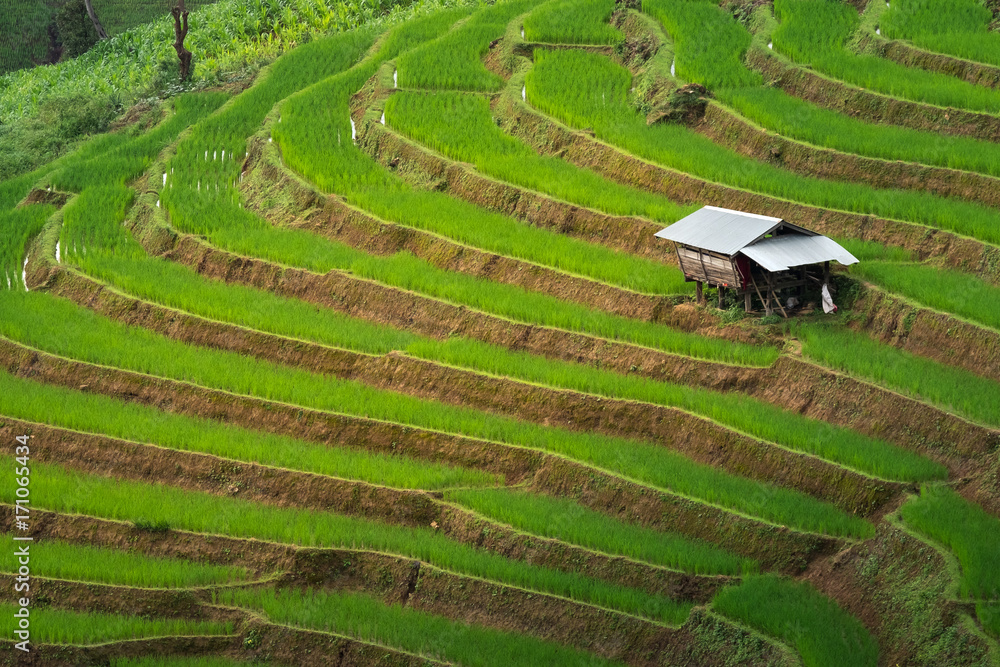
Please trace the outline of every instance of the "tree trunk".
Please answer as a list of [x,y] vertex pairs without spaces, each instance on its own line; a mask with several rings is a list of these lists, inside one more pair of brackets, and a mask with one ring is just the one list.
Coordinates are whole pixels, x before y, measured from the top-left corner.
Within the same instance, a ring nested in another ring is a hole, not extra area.
[[180,63],[180,79],[182,82],[188,80],[191,75],[191,65],[193,54],[184,47],[184,41],[188,32],[188,20],[189,12],[187,11],[183,0],[178,0],[179,4],[172,9],[171,13],[174,19],[175,25],[175,40],[174,47],[177,53]]
[[94,26],[99,39],[108,39],[109,35],[105,30],[99,20],[92,4],[92,0],[84,0],[87,12]]

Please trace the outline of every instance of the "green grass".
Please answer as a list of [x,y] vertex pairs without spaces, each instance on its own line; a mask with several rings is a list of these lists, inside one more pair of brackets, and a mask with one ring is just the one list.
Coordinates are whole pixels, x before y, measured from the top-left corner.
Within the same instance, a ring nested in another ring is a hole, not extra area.
[[990,9],[977,0],[896,0],[881,17],[880,25],[882,36],[888,39],[905,39],[922,48],[1000,67],[1000,36],[989,30],[993,15]]
[[509,489],[457,490],[446,492],[445,498],[496,521],[510,525],[516,529],[611,554],[620,555],[673,569],[699,574],[724,574],[737,576],[758,570],[758,564],[754,561],[738,557],[710,544],[678,535],[645,528],[610,519],[607,515],[586,508],[570,500]]
[[491,42],[504,34],[510,21],[531,8],[538,0],[504,0],[480,9],[454,30],[436,39],[404,53],[397,59],[398,85],[402,87],[487,91],[498,90],[502,84],[502,78],[486,69],[482,62]]
[[[172,5],[169,0],[128,0],[124,2],[120,0],[93,0],[94,10],[106,31],[112,36],[122,33],[133,27],[161,19],[165,16],[169,16],[169,11]],[[186,0],[186,8],[193,13],[192,24],[200,17],[196,11],[202,7],[212,4],[216,0]]]
[[[194,62],[194,81],[209,83],[227,79],[236,71],[255,68],[272,61],[292,45],[301,45],[293,53],[312,51],[312,46],[323,40],[310,40],[327,34],[346,31],[364,25],[380,27],[440,7],[439,3],[421,4],[414,8],[405,0],[401,3],[375,2],[368,3],[332,2],[325,0],[220,0],[196,10],[185,45],[197,55]],[[154,22],[135,27],[99,44],[82,56],[56,65],[14,72],[0,78],[0,121],[5,123],[35,114],[42,103],[53,98],[64,98],[76,95],[105,97],[127,106],[140,98],[163,93],[168,87],[177,85],[176,71],[168,69],[176,64],[172,18],[165,13]],[[161,70],[160,62],[169,65],[166,72]]]
[[438,489],[453,486],[474,486],[497,483],[500,477],[485,472],[429,462],[418,461],[402,456],[384,456],[353,448],[329,446],[219,423],[208,419],[184,416],[95,394],[42,384],[14,377],[0,370],[0,415],[90,433],[102,434],[135,442],[148,443],[177,450],[203,453],[239,461],[249,462],[405,489]]
[[529,382],[617,398],[647,402],[684,409],[755,437],[831,460],[871,474],[893,479],[920,480],[939,478],[946,474],[942,467],[896,447],[820,421],[810,419],[745,396],[681,386],[550,359],[464,338],[440,341],[341,315],[335,312],[259,290],[225,284],[200,277],[190,269],[158,259],[138,261],[103,256],[85,263],[88,272],[131,294],[202,316],[274,333],[374,354],[403,350],[418,357]]
[[[35,607],[30,610],[30,628],[32,644],[64,644],[87,645],[154,637],[232,635],[234,625],[230,622],[223,623],[204,621],[194,621],[179,619],[148,619],[135,616],[94,612],[80,613],[66,610],[44,607]],[[4,619],[0,626],[5,637],[13,637],[18,622],[13,613],[19,608],[12,604],[0,604],[0,614]]]
[[579,665],[595,666],[619,664],[582,651],[533,637],[527,634],[472,625],[395,604],[387,605],[363,593],[339,593],[311,590],[302,592],[284,589],[280,591],[270,590],[222,591],[217,597],[221,603],[259,610],[274,622],[298,627],[331,632],[447,662],[472,667],[498,666]]
[[[433,93],[401,92],[390,97],[386,105],[386,118],[388,126],[455,160],[474,163],[477,169],[494,177],[567,201],[617,215],[635,215],[670,224],[693,211],[693,207],[682,207],[667,199],[636,188],[621,185],[557,158],[540,156],[524,143],[504,133],[492,118],[490,106],[485,98],[461,93]],[[646,271],[673,270],[651,263]]]
[[905,522],[919,532],[944,545],[955,555],[961,567],[960,595],[987,600],[1000,600],[1000,519],[961,497],[948,486],[923,486],[920,495],[901,507],[900,514]]
[[1000,384],[955,367],[930,360],[873,340],[867,336],[847,329],[821,325],[804,325],[795,327],[794,332],[803,344],[803,351],[806,356],[822,364],[907,395],[914,396],[965,417],[995,427],[1000,427]]
[[[34,576],[117,585],[148,588],[187,588],[231,583],[247,579],[248,573],[244,568],[211,565],[173,558],[160,558],[108,548],[74,544],[56,540],[42,539],[30,544],[31,572]],[[26,543],[15,541],[10,533],[0,536],[5,553],[12,553]],[[15,559],[8,559],[1,567],[11,574],[16,570]]]
[[775,14],[781,24],[772,34],[774,49],[798,63],[807,64],[827,75],[870,90],[909,100],[943,106],[993,113],[1000,112],[1000,92],[973,84],[942,74],[903,66],[880,57],[855,54],[846,46],[861,23],[856,9],[849,4],[827,0],[775,0]]
[[542,4],[525,17],[523,27],[526,41],[565,44],[614,44],[624,39],[622,33],[609,24],[610,17],[616,6],[615,0],[558,0]]
[[935,268],[915,263],[897,263],[878,261],[861,262],[851,267],[851,273],[888,291],[905,297],[923,306],[949,313],[977,324],[994,329],[1000,329],[1000,288],[971,275],[952,270]]
[[[455,542],[434,529],[397,526],[320,511],[287,509],[165,486],[102,477],[71,471],[55,464],[32,464],[32,506],[63,512],[78,513],[116,520],[166,523],[170,528],[242,538],[255,538],[310,547],[374,550],[422,560],[440,568],[645,616],[667,623],[678,624],[685,619],[692,605],[570,573],[507,559],[501,555]],[[14,503],[14,485],[8,485],[0,493],[4,502]],[[13,467],[13,458],[5,459]]]
[[660,446],[632,440],[542,426],[463,407],[444,404],[256,360],[241,355],[192,347],[143,330],[113,322],[72,304],[43,294],[10,292],[0,299],[0,334],[59,355],[140,372],[295,405],[400,423],[551,452],[711,503],[798,528],[837,535],[865,536],[872,530],[869,523],[804,494],[737,477],[694,462]]
[[875,640],[861,623],[807,583],[793,581],[774,575],[762,575],[745,579],[740,585],[724,589],[712,600],[712,607],[722,615],[746,624],[793,647],[800,656],[805,667],[875,666],[878,661],[878,648]]
[[875,189],[864,185],[805,177],[780,168],[739,155],[682,126],[660,123],[649,127],[642,116],[630,108],[627,99],[632,80],[629,72],[603,56],[576,51],[540,51],[536,53],[534,68],[527,75],[528,101],[540,110],[574,127],[593,128],[599,138],[647,160],[708,180],[806,204],[920,223],[968,235],[987,242],[1000,242],[1000,212],[987,207],[912,191]]

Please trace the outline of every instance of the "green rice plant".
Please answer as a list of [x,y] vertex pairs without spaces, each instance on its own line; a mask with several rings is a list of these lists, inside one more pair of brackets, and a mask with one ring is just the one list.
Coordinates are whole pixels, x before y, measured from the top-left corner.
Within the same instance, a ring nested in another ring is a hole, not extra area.
[[898,263],[879,261],[868,261],[851,266],[851,274],[873,283],[890,292],[901,295],[923,306],[952,314],[982,326],[1000,330],[1000,288],[971,275],[953,270],[937,268],[915,263]]
[[[412,188],[347,141],[349,117],[347,94],[343,95],[343,114],[330,115],[328,108],[336,82],[328,82],[284,103],[281,112],[289,118],[276,128],[275,135],[290,166],[324,190],[344,195],[348,201],[382,218],[442,235],[466,244],[643,292],[662,294],[688,290],[677,269],[607,248],[599,244],[566,237],[554,231],[538,228],[442,194]],[[531,177],[535,185],[548,176],[558,177],[563,185],[549,186],[587,198],[588,203],[608,202],[623,209],[629,190],[558,166],[559,162],[535,157],[543,170]],[[645,211],[670,220],[678,219],[682,212],[666,200],[636,194],[637,207],[652,203]],[[348,93],[355,84],[346,76],[339,92]],[[338,144],[319,142],[321,136],[344,137]],[[581,195],[585,185],[605,194]],[[507,172],[516,173],[515,160],[510,160]]]
[[624,39],[621,32],[609,24],[610,17],[616,6],[614,0],[558,0],[542,4],[525,17],[523,27],[525,41],[570,44],[614,44]]
[[913,191],[876,189],[864,185],[806,177],[738,154],[681,125],[660,123],[648,127],[644,117],[630,108],[627,100],[632,78],[628,71],[600,55],[571,50],[553,51],[538,50],[535,55],[535,65],[526,76],[527,96],[532,105],[574,127],[593,128],[597,137],[647,160],[708,180],[814,206],[836,209],[919,223],[968,235],[987,242],[1000,243],[1000,212],[987,207]]
[[994,15],[989,8],[977,0],[900,0],[890,5],[880,19],[881,34],[888,39],[905,39],[922,48],[1000,67],[1000,36],[989,30]]
[[975,85],[947,75],[904,66],[883,58],[853,53],[846,47],[859,26],[859,17],[855,8],[851,5],[833,0],[775,0],[775,14],[781,24],[772,35],[774,49],[796,62],[809,65],[828,76],[848,82],[866,89],[909,100],[942,106],[994,113],[1000,112],[1000,92]]
[[[30,545],[32,575],[49,578],[148,588],[184,588],[216,585],[246,580],[249,575],[245,568],[211,565],[173,558],[160,558],[108,548],[74,544],[57,540],[41,539]],[[0,535],[0,542],[7,553],[13,553],[24,543],[15,541],[11,533]],[[9,573],[17,571],[14,559],[8,559],[0,568]]]
[[496,521],[510,525],[516,529],[611,554],[621,555],[665,567],[703,575],[714,574],[740,575],[756,571],[759,565],[754,561],[736,556],[706,542],[612,520],[608,515],[588,509],[573,501],[514,489],[466,490],[447,491],[445,498]]
[[878,645],[863,624],[839,607],[836,602],[824,596],[807,583],[794,581],[774,575],[760,575],[746,578],[739,586],[724,588],[712,601],[712,607],[722,615],[746,624],[793,647],[800,656],[805,667],[875,666],[878,662]]
[[984,629],[996,637],[1000,637],[1000,603],[996,602],[977,602],[976,607],[976,613]]
[[4,274],[0,279],[0,290],[26,289],[23,278],[24,267],[27,260],[25,249],[29,241],[39,233],[46,222],[57,210],[54,206],[37,204],[7,211],[0,210],[0,269]]
[[0,292],[0,335],[63,356],[159,376],[294,405],[405,424],[419,428],[447,432],[551,452],[658,487],[764,519],[802,529],[838,535],[865,536],[872,530],[870,523],[802,493],[751,481],[692,461],[656,444],[548,427],[457,406],[448,405],[252,359],[237,354],[192,347],[142,329],[113,322],[84,309],[42,293]]
[[167,145],[175,140],[181,131],[213,113],[230,98],[229,93],[214,92],[182,95],[173,100],[171,115],[150,131],[102,151],[100,143],[86,152],[80,151],[67,160],[65,165],[48,175],[45,181],[55,188],[63,191],[80,192],[98,186],[126,186],[143,174]]
[[752,88],[723,88],[714,90],[719,100],[753,122],[777,134],[815,145],[886,160],[900,160],[953,169],[965,170],[1000,177],[1000,146],[993,142],[917,130],[884,124],[869,123],[842,113],[822,108],[771,87]]
[[864,472],[893,479],[920,480],[939,478],[945,474],[944,468],[891,445],[821,421],[812,420],[739,394],[727,394],[655,381],[546,358],[464,338],[452,338],[444,342],[351,318],[326,309],[258,290],[204,279],[188,268],[158,259],[137,261],[103,256],[85,263],[88,272],[133,295],[206,317],[284,335],[376,354],[402,349],[418,357],[526,381],[612,397],[678,407],[751,435],[853,467]]
[[732,363],[760,366],[770,365],[778,355],[775,349],[725,341],[679,331],[661,324],[633,320],[522,288],[441,269],[405,251],[388,257],[377,257],[303,230],[275,228],[247,211],[220,204],[221,199],[198,197],[188,189],[177,188],[168,205],[183,207],[194,216],[172,220],[183,232],[206,235],[212,244],[230,251],[321,273],[338,269],[400,289],[416,291],[433,298],[459,304],[514,321],[564,329],[649,347],[672,353]]
[[[290,509],[252,503],[240,499],[178,489],[174,487],[107,478],[65,469],[57,464],[32,463],[32,506],[58,511],[83,514],[122,521],[164,522],[174,529],[265,540],[310,547],[372,550],[417,559],[447,570],[640,615],[668,624],[679,624],[687,617],[691,604],[575,574],[518,561],[454,541],[431,527],[405,527],[321,511]],[[14,485],[0,489],[2,502],[14,503]],[[13,467],[14,460],[4,455],[1,460]]]
[[129,257],[142,257],[145,253],[142,248],[123,227],[127,211],[131,205],[135,194],[129,187],[119,186],[90,187],[68,204],[63,211],[63,224],[60,234],[61,255],[72,261],[87,255],[89,246],[91,254],[96,252]]
[[[134,616],[93,612],[82,613],[48,607],[30,607],[31,643],[86,645],[155,637],[232,635],[234,630],[232,622],[193,621],[182,619],[150,619]],[[13,613],[20,608],[13,604],[2,603],[0,609],[3,620],[0,624],[0,629],[6,637],[14,637],[14,631],[18,626],[18,620]]]
[[[736,392],[725,393],[653,380],[633,375],[626,376],[596,368],[542,358],[521,352],[513,352],[463,338],[453,338],[445,342],[416,340],[405,349],[411,354],[452,365],[468,367],[496,375],[515,377],[525,381],[622,399],[641,401],[685,410],[761,440],[777,443],[789,449],[805,452],[868,474],[888,479],[912,481],[946,478],[946,467],[902,448],[820,420],[812,419]],[[837,348],[838,355],[847,356],[846,348]]]
[[711,0],[643,0],[642,10],[661,23],[674,41],[677,75],[685,80],[697,82],[710,88],[755,87],[762,85],[762,78],[759,73],[749,71],[743,63],[743,58],[752,41],[748,31],[733,19],[732,15]]
[[310,629],[331,632],[453,664],[471,667],[502,666],[575,665],[598,666],[619,664],[579,650],[536,638],[528,634],[501,630],[469,624],[395,604],[388,605],[364,593],[259,589],[221,592],[215,597],[220,603],[262,611],[272,622]]
[[873,340],[867,336],[844,328],[813,324],[797,326],[793,331],[803,344],[803,354],[817,362],[904,394],[917,397],[963,416],[994,427],[1000,427],[1000,384],[958,368],[930,360]]
[[272,663],[259,661],[255,658],[252,663],[239,661],[235,661],[231,658],[213,657],[207,657],[203,656],[195,657],[172,656],[168,657],[160,656],[151,656],[138,658],[112,658],[111,667],[252,667],[266,667]]
[[[506,134],[497,127],[486,98],[460,93],[430,93],[402,92],[388,98],[385,111],[387,124],[395,130],[456,160],[474,163],[478,170],[500,179],[568,201],[618,215],[638,215],[669,224],[692,212],[694,207],[682,207],[663,197],[617,183],[557,158],[541,156],[524,143]],[[645,271],[666,273],[665,267],[652,263]],[[673,290],[678,291],[682,281],[678,273]]]
[[876,261],[899,262],[912,262],[917,261],[916,253],[897,246],[890,246],[878,241],[868,241],[843,237],[835,237],[835,241],[846,249],[861,262]]
[[93,433],[185,451],[199,452],[231,459],[405,489],[438,489],[453,486],[476,486],[499,483],[500,476],[481,471],[416,460],[400,455],[385,456],[347,447],[333,447],[168,412],[107,397],[20,379],[0,370],[0,415],[84,432]]
[[960,595],[994,601],[1000,598],[1000,520],[977,505],[964,499],[948,486],[926,485],[921,488],[920,497],[915,497],[900,508],[900,514],[904,522],[920,533],[945,546],[955,555],[961,568]]
[[404,53],[397,60],[398,85],[402,87],[481,91],[499,90],[503,79],[484,67],[482,60],[492,41],[503,36],[509,22],[535,5],[539,0],[502,0],[478,10],[457,28],[442,36]]

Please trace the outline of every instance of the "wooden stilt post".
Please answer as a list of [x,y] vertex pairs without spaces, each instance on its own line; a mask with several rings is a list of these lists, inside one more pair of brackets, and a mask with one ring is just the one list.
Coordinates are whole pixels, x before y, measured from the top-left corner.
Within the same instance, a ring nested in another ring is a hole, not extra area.
[[718,289],[718,308],[721,309],[723,308],[723,302],[725,290],[726,288],[721,285]]
[[704,305],[703,285],[701,281],[696,281],[696,300],[699,305]]
[[750,290],[744,287],[744,291],[745,311],[746,313],[750,313],[752,308],[752,296]]

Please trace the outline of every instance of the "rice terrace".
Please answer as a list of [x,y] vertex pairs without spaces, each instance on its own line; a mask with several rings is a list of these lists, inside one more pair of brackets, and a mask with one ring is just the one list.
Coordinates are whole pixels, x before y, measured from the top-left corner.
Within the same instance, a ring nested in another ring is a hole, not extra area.
[[1000,666],[1000,1],[986,0],[274,0],[15,0],[0,17],[0,442],[2,665],[141,667],[308,666]]

